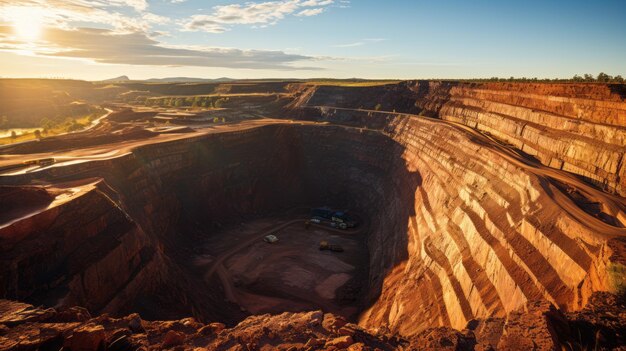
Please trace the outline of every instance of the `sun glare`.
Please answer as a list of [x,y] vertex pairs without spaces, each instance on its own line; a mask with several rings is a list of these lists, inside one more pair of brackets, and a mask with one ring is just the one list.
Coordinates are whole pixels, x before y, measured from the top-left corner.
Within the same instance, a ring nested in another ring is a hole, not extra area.
[[12,8],[11,15],[11,19],[13,23],[14,32],[19,39],[30,42],[37,40],[40,37],[41,33],[44,16],[43,10],[35,8],[21,7]]

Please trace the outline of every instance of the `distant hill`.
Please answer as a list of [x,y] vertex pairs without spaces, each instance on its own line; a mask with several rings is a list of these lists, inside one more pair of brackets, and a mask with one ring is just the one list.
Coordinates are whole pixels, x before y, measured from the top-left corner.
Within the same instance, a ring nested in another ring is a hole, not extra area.
[[214,83],[231,82],[236,80],[225,77],[214,79],[195,78],[185,77],[169,77],[167,78],[155,78],[144,80],[144,82],[159,83]]
[[130,81],[129,77],[125,75],[123,75],[121,76],[109,79],[103,80],[100,82],[108,83],[123,82]]

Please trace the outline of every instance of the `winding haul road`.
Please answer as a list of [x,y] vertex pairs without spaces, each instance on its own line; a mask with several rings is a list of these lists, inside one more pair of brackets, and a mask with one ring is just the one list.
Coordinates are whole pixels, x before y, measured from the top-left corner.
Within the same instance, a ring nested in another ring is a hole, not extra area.
[[[593,230],[603,238],[620,237],[626,237],[626,200],[618,196],[606,193],[593,187],[576,176],[568,172],[552,168],[527,158],[516,149],[503,144],[496,139],[476,129],[461,123],[418,115],[399,113],[399,115],[425,120],[453,128],[473,137],[476,143],[493,151],[509,162],[541,178],[556,180],[576,189],[592,202],[601,203],[603,212],[613,216],[623,227],[613,226],[588,213],[579,206],[561,191],[557,189],[549,193],[552,197],[553,201],[574,219],[585,226]],[[356,111],[379,114],[388,114],[392,112],[374,110],[342,108],[327,106],[311,106],[315,108],[325,108],[339,110]]]
[[[234,132],[274,124],[287,124],[314,125],[320,127],[333,127],[351,130],[362,130],[364,128],[337,124],[264,118],[264,119],[246,121],[235,124],[229,124],[200,129],[187,133],[166,133],[143,139],[118,142],[82,148],[78,146],[72,149],[59,151],[51,150],[45,153],[25,154],[2,154],[0,149],[0,178],[36,172],[53,167],[61,167],[72,164],[116,158],[129,154],[135,149],[146,145],[205,136],[209,134]],[[461,123],[422,116],[402,113],[401,115],[428,121],[432,123],[441,124],[457,130],[473,138],[476,143],[491,150],[509,162],[543,179],[556,180],[576,189],[588,199],[600,203],[604,212],[618,220],[622,225],[626,224],[626,200],[599,190],[586,183],[576,176],[568,172],[551,168],[525,157],[517,150],[501,143],[492,137]],[[611,225],[589,214],[561,191],[557,190],[551,193],[552,199],[574,219],[605,237],[626,236],[626,228]],[[51,165],[42,167],[38,166],[24,167],[23,162],[29,160],[47,158],[53,157],[58,161]],[[314,108],[323,108],[366,112],[376,114],[388,114],[391,112],[362,109],[341,108],[329,106],[310,106]],[[380,129],[368,129],[368,131],[383,133]],[[105,118],[112,110],[108,110],[107,115],[100,117],[98,122]],[[242,243],[244,248],[250,243]],[[210,270],[212,275],[216,267]]]

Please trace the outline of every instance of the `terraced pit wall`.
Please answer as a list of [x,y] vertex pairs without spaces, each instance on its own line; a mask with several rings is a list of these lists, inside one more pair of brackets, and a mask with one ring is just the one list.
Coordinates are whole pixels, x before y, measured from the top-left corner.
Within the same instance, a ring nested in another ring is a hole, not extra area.
[[[3,267],[0,277],[4,297],[50,306],[84,305],[94,313],[122,314],[138,311],[146,318],[157,319],[178,318],[191,315],[210,321],[237,322],[245,316],[238,307],[224,302],[218,279],[204,282],[202,272],[189,267],[189,257],[194,255],[193,248],[206,236],[213,235],[223,226],[301,206],[328,205],[352,209],[371,219],[372,230],[402,233],[410,208],[402,205],[409,194],[402,189],[414,186],[418,176],[406,173],[402,157],[402,146],[378,132],[333,126],[277,124],[140,147],[131,154],[108,160],[65,165],[19,176],[4,176],[1,183],[19,189],[33,189],[32,182],[68,183],[85,188],[84,194],[61,205],[44,209],[35,217],[20,218],[0,230]],[[407,256],[405,241],[390,239],[384,246],[393,256],[377,253],[375,267],[393,266]],[[356,302],[361,308],[379,294],[385,272],[376,272],[375,287],[369,281],[359,282],[363,299]],[[397,173],[397,183],[386,177],[389,169]]]
[[[4,297],[36,303],[88,306],[93,312],[123,313],[136,310],[147,310],[146,318],[174,318],[191,314],[205,319],[235,322],[243,317],[237,307],[226,305],[216,284],[202,282],[198,273],[182,265],[181,256],[188,256],[199,235],[211,235],[214,227],[300,205],[327,204],[354,209],[369,217],[369,280],[363,283],[361,326],[384,326],[408,336],[432,326],[451,326],[461,330],[470,319],[504,315],[532,300],[546,300],[568,310],[579,309],[594,291],[614,291],[622,276],[614,275],[625,262],[624,231],[623,167],[620,162],[602,162],[603,157],[585,159],[572,145],[587,142],[580,126],[600,133],[583,148],[623,156],[623,101],[606,86],[573,88],[568,102],[558,102],[561,109],[547,104],[568,89],[556,87],[533,101],[541,101],[572,123],[546,128],[532,149],[566,140],[567,148],[536,154],[537,162],[501,142],[506,138],[529,138],[530,122],[520,132],[505,126],[536,117],[529,102],[521,98],[515,104],[516,88],[503,85],[488,88],[490,94],[507,90],[507,117],[500,109],[500,124],[493,123],[495,140],[466,126],[482,128],[497,119],[489,110],[501,105],[482,102],[484,107],[467,107],[460,96],[475,93],[476,86],[469,84],[409,82],[372,90],[337,87],[303,90],[289,112],[306,119],[323,119],[332,125],[275,124],[140,147],[131,154],[110,160],[69,165],[24,175],[2,177],[1,184],[29,186],[34,181],[58,182],[103,177],[105,182],[76,200],[47,212],[53,221],[20,220],[0,229],[2,267],[10,267],[0,272]],[[566,112],[591,100],[610,101],[607,112],[583,114],[577,123]],[[584,178],[563,169],[580,158],[595,169]],[[148,298],[156,294],[177,304],[163,308]],[[381,93],[397,97],[397,106],[376,98]],[[474,116],[484,121],[477,125],[457,116]],[[563,160],[563,167],[556,167],[545,155]],[[419,113],[442,118],[438,120],[415,116]],[[190,230],[197,227],[206,228],[200,234]]]
[[[624,181],[625,169],[622,161],[625,150],[626,103],[623,98],[623,86],[589,85],[485,84],[425,82],[406,82],[401,84],[373,88],[319,87],[302,96],[294,113],[301,118],[383,131],[404,148],[403,158],[409,171],[420,173],[421,183],[403,190],[414,194],[412,204],[402,203],[410,208],[410,218],[398,233],[374,232],[370,238],[371,257],[394,255],[385,251],[385,243],[391,240],[407,240],[408,259],[395,266],[371,268],[371,272],[386,271],[383,293],[361,317],[361,324],[367,326],[387,325],[402,334],[410,335],[430,327],[445,325],[462,330],[470,319],[505,315],[532,300],[546,300],[566,310],[580,309],[594,290],[615,291],[623,277],[613,275],[623,263],[625,230]],[[400,97],[396,106],[384,96]]]
[[[326,107],[417,114],[461,123],[491,135],[536,158],[545,165],[579,175],[604,190],[626,197],[626,164],[623,157],[626,152],[626,85],[612,84],[477,83],[422,81],[409,81],[397,84],[374,87],[353,88],[349,87],[325,86],[312,88],[298,100],[294,107],[296,112],[312,108]],[[311,117],[312,113],[303,113],[301,117]]]

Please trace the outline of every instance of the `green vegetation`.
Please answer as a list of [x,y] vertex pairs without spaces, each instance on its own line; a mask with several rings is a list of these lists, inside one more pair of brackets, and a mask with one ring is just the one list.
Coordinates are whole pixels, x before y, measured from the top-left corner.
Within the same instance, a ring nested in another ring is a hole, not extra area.
[[70,132],[82,129],[92,122],[92,121],[101,116],[105,113],[105,110],[101,108],[97,108],[94,112],[81,116],[75,117],[66,117],[62,119],[52,119],[44,118],[40,121],[39,126],[42,127],[44,134],[52,130],[63,130],[63,132]]
[[35,133],[28,133],[20,134],[18,135],[15,131],[11,131],[11,136],[2,138],[0,138],[0,145],[4,145],[21,142],[35,139],[34,134]]
[[[0,116],[0,129],[45,128],[49,129],[52,127],[65,123],[67,118],[78,119],[91,115],[97,116],[102,114],[103,109],[84,103],[73,103],[65,104],[61,103],[53,105],[43,105],[30,101],[31,102],[24,101],[20,109],[16,109],[8,110]],[[2,99],[0,99],[0,104],[2,103]]]
[[396,84],[402,81],[398,80],[373,80],[369,81],[365,80],[341,80],[323,79],[321,80],[313,80],[307,81],[308,84],[315,85],[339,86],[350,87],[367,87],[387,85],[392,84]]
[[9,137],[0,138],[0,145],[4,145],[12,143],[28,141],[29,140],[39,139],[42,137],[51,136],[80,130],[86,128],[92,121],[101,116],[107,111],[99,108],[94,112],[87,115],[76,118],[71,117],[67,117],[60,122],[46,118],[43,118],[40,122],[40,129],[37,129],[32,132],[22,133],[19,134],[12,130]]
[[95,106],[113,99],[127,88],[102,86],[83,81],[52,79],[0,79],[0,129],[25,129],[41,127],[40,123],[41,119],[46,118],[53,121],[55,125],[63,123],[66,117],[79,118],[98,111]]
[[147,98],[145,102],[146,106],[171,107],[179,107],[202,108],[221,108],[231,99],[228,97],[222,97],[219,95],[207,95],[203,96],[193,96],[163,97]]
[[626,297],[626,266],[619,263],[611,263],[607,269],[608,270],[610,283],[614,293],[620,296]]
[[529,78],[525,77],[519,78],[514,77],[504,78],[495,77],[484,79],[474,79],[460,80],[463,81],[492,82],[527,82],[550,83],[554,82],[559,83],[577,82],[578,83],[612,83],[621,84],[625,83],[625,79],[621,75],[611,76],[601,71],[596,77],[590,74],[584,74],[583,76],[575,75],[571,78],[567,79],[559,78],[552,79],[546,78]]

